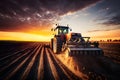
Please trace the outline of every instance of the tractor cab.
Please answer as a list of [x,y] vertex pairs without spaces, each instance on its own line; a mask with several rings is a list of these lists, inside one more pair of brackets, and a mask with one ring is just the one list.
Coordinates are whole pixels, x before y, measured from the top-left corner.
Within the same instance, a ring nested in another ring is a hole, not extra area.
[[[56,32],[55,35],[65,35],[65,34],[68,34],[70,30],[71,31],[71,29],[68,26],[58,26],[54,30]],[[53,29],[52,29],[53,30]]]

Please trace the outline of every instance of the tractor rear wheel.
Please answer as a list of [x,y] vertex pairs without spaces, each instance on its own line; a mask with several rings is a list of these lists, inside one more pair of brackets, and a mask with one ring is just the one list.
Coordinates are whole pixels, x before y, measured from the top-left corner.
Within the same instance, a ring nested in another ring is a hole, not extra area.
[[51,40],[50,47],[53,51],[53,37]]
[[58,38],[59,39],[54,38],[52,39],[51,40],[51,47],[54,53],[60,53],[62,50],[62,41]]

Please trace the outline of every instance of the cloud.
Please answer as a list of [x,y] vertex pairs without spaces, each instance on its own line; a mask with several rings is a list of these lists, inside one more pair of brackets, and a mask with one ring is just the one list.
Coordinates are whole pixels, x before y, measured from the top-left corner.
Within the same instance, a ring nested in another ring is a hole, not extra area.
[[111,31],[120,29],[120,26],[115,27],[106,29],[100,29],[90,30],[86,32],[96,32],[107,31]]
[[108,25],[106,26],[110,25],[114,25],[112,26],[116,25],[120,25],[120,0],[104,0],[96,6],[95,10],[98,10],[98,13],[97,13],[99,17],[98,16],[96,20],[99,24],[100,23],[104,25]]
[[109,25],[107,26],[112,25],[120,25],[120,15],[115,15],[115,16],[108,20],[108,21],[102,23],[105,25]]
[[101,0],[1,0],[0,5],[0,30],[4,30],[17,29],[21,27],[23,25],[34,25],[32,26],[38,25],[42,27],[43,25],[46,26],[51,25],[52,23],[57,21],[60,17],[61,16],[66,14],[70,12],[75,12],[89,6],[90,5],[91,5]]

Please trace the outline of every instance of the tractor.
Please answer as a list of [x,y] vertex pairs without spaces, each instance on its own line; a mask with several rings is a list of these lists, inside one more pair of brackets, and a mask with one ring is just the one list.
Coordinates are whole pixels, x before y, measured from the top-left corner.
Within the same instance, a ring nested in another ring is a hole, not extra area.
[[65,50],[67,49],[69,50],[68,53],[69,56],[80,55],[103,55],[103,51],[100,47],[99,49],[99,43],[97,42],[91,42],[89,41],[90,37],[82,37],[81,33],[70,33],[72,32],[69,32],[73,30],[67,26],[59,26],[59,24],[56,28],[52,29],[51,30],[55,32],[54,36],[55,37],[51,39],[51,44],[50,46],[54,53],[60,53]]

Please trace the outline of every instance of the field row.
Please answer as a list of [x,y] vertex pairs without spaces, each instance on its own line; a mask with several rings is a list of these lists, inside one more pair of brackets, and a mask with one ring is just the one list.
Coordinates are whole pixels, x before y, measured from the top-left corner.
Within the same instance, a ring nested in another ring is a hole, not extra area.
[[66,79],[64,80],[73,79],[71,80],[81,79],[74,74],[65,66],[56,58],[50,48],[45,46],[44,44],[35,43],[33,44],[25,45],[21,47],[14,47],[10,49],[6,49],[5,52],[6,50],[5,54],[4,51],[0,54],[2,55],[0,59],[0,80],[9,80],[7,79],[16,80],[27,80],[25,79],[32,80],[61,80]]

